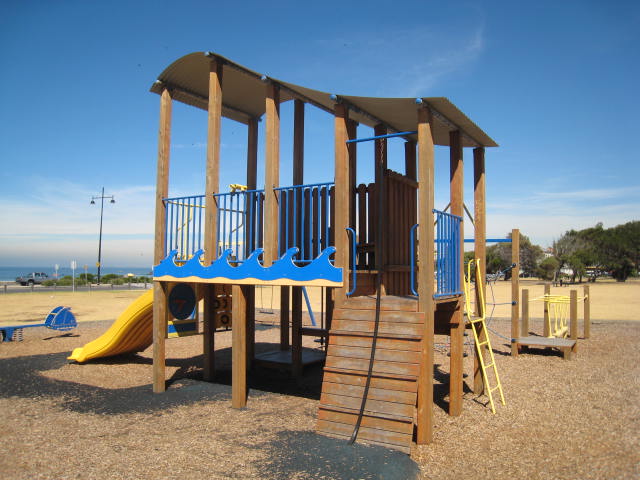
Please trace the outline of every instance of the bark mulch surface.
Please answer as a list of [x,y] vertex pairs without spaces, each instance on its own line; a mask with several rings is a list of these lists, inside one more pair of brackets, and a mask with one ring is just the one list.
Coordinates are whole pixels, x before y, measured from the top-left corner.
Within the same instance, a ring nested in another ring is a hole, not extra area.
[[[533,349],[517,358],[509,357],[508,328],[508,320],[492,321],[492,339],[507,401],[493,416],[484,398],[471,394],[472,354],[468,345],[463,413],[459,418],[447,416],[448,370],[447,337],[436,337],[435,408],[434,443],[414,447],[411,456],[389,450],[327,438],[314,433],[322,373],[321,366],[307,368],[301,381],[292,380],[286,372],[256,368],[249,376],[250,391],[247,409],[231,409],[230,366],[231,331],[216,335],[216,383],[201,382],[201,336],[167,340],[168,390],[163,394],[151,393],[151,348],[136,355],[100,360],[82,366],[65,360],[71,350],[97,337],[108,328],[110,322],[86,322],[68,336],[42,328],[25,329],[24,341],[0,344],[0,409],[2,413],[0,469],[2,479],[333,479],[483,478],[600,479],[640,477],[640,364],[639,360],[640,322],[593,322],[591,339],[580,341],[577,358],[565,362],[558,352]],[[257,351],[276,350],[279,332],[272,315],[258,315]],[[319,348],[312,338],[305,338],[305,346]]]

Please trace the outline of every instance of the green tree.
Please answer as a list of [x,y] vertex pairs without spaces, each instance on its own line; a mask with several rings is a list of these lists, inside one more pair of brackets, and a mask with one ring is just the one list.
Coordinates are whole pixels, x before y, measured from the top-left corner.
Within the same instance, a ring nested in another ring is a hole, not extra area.
[[538,266],[537,271],[537,276],[545,280],[553,280],[557,270],[558,266],[558,260],[554,257],[548,257],[541,262]]

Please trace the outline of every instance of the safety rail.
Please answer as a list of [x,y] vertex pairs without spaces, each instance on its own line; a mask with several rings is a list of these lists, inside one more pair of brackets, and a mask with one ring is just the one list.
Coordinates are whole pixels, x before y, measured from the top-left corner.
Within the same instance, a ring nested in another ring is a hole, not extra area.
[[356,233],[353,228],[347,227],[346,231],[351,234],[351,244],[352,248],[351,255],[351,268],[352,272],[351,289],[346,295],[350,296],[354,294],[357,288],[357,283],[356,260]]
[[218,256],[227,249],[231,249],[233,260],[241,263],[256,249],[262,247],[263,233],[264,190],[240,190],[224,193],[214,194],[217,206],[217,230],[216,234],[217,240]]
[[297,247],[299,252],[295,261],[298,264],[305,264],[314,260],[321,252],[332,244],[331,217],[333,206],[333,182],[315,184],[299,185],[275,188],[279,199],[279,217],[278,250],[280,255],[284,254],[289,248]]
[[165,206],[165,223],[166,227],[165,246],[165,256],[172,250],[177,250],[178,252],[175,258],[178,262],[187,260],[193,256],[195,252],[202,248],[203,236],[203,212],[205,203],[204,199],[204,195],[168,198],[163,199]]
[[462,294],[460,277],[461,265],[460,226],[462,217],[433,209],[433,212],[436,216],[436,234],[435,238],[436,248],[436,291],[434,295],[435,298]]

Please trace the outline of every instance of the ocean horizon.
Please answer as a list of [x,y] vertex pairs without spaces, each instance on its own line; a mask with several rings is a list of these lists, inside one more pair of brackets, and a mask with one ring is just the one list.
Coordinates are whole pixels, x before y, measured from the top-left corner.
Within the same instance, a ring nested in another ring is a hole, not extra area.
[[[41,267],[43,266],[10,266],[6,267],[0,266],[0,282],[14,282],[16,277],[33,272],[43,272],[48,275],[50,279],[54,279],[55,270],[53,266]],[[106,266],[101,268],[101,276],[109,274],[126,275],[130,272],[136,276],[151,276],[151,267],[134,267]],[[68,275],[72,275],[72,269],[67,266],[58,268],[58,277],[60,278]],[[97,275],[97,269],[94,265],[87,269],[87,273]],[[82,267],[75,270],[76,277],[78,277],[86,271]]]

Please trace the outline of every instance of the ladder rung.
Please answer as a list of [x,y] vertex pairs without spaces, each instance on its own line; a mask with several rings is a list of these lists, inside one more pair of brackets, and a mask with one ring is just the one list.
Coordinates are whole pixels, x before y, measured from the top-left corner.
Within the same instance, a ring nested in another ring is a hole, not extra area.
[[490,363],[485,365],[484,366],[485,369],[490,367],[494,366],[494,363]]
[[489,388],[489,391],[493,392],[494,391],[501,388],[501,385],[496,385],[495,387],[491,388]]
[[488,345],[488,341],[481,341],[483,342],[479,342],[478,345],[478,346],[487,345]]

